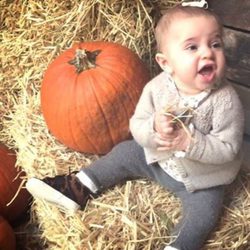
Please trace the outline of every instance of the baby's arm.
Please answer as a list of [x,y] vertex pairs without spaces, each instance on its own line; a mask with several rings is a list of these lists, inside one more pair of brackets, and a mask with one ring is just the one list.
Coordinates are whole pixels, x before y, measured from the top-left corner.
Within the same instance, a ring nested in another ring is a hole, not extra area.
[[154,133],[153,126],[155,109],[154,105],[151,91],[150,86],[148,83],[144,88],[140,98],[136,106],[135,112],[134,113],[130,120],[130,125],[129,123],[130,130],[134,138],[141,146],[146,147],[151,147],[151,148],[156,146],[154,140],[153,141]]
[[243,133],[244,127],[244,114],[242,106],[238,97],[234,90],[231,86],[227,86],[221,89],[217,98],[213,100],[214,105],[213,109],[212,126],[210,133],[206,134],[201,133],[198,129],[194,129],[193,135],[193,139],[190,144],[189,149],[186,154],[187,158],[205,163],[216,164],[222,164],[234,160],[240,149],[242,144]]
[[[189,144],[190,134],[188,138],[186,133],[181,128],[176,129],[176,128],[172,122],[172,118],[164,113],[163,107],[159,107],[159,93],[161,93],[161,88],[158,93],[156,90],[157,86],[154,82],[149,82],[144,88],[140,98],[138,102],[134,113],[130,120],[130,130],[135,140],[142,146],[148,148],[153,148],[157,149],[161,151],[165,150],[170,151],[181,150],[185,150]],[[155,102],[154,98],[157,98],[157,105]]]
[[172,137],[171,133],[172,133],[173,129],[171,128],[170,123],[165,115],[164,115],[162,110],[156,113],[156,109],[153,94],[151,89],[156,86],[151,87],[150,83],[145,86],[141,96],[137,104],[134,114],[130,120],[130,129],[132,134],[134,138],[141,146],[149,148],[155,148],[155,149],[159,146],[155,140],[157,132],[162,135],[165,139],[169,136]]

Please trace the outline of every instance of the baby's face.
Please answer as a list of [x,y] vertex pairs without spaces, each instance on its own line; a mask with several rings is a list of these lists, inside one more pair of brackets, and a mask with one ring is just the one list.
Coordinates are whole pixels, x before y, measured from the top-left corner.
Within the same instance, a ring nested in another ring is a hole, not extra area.
[[172,72],[172,75],[179,89],[184,93],[193,95],[213,86],[224,74],[225,59],[221,34],[221,31],[218,24],[214,18],[205,16],[191,17],[181,16],[180,18],[176,17],[171,24],[165,35],[166,37],[166,43],[164,44],[162,52],[166,59],[165,64],[169,67]]

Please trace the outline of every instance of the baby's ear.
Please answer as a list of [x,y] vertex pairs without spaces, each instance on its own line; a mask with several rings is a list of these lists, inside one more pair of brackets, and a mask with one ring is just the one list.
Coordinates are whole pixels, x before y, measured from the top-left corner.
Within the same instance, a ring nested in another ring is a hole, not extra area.
[[170,76],[173,72],[172,68],[169,66],[168,61],[165,55],[161,53],[157,53],[155,57],[156,60],[159,65],[163,71],[164,71],[170,74]]

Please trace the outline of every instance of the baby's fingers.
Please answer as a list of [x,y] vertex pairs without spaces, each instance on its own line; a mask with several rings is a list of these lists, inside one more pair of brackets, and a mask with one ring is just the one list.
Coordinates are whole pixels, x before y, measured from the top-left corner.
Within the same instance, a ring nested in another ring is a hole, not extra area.
[[167,135],[169,135],[173,133],[174,129],[172,126],[167,126],[163,128],[163,133]]
[[174,142],[173,140],[169,139],[167,140],[163,138],[158,134],[156,134],[155,139],[156,144],[157,146],[157,150],[163,151],[161,150],[167,150],[172,149],[172,148],[174,144],[173,142]]

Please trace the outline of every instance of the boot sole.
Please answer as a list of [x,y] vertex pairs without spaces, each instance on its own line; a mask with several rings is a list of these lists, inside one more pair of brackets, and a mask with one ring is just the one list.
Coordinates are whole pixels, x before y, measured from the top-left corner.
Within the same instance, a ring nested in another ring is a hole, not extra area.
[[35,178],[32,178],[27,181],[26,185],[26,189],[30,192],[33,197],[36,198],[47,201],[48,202],[55,205],[60,208],[71,213],[75,213],[76,211],[80,209],[80,207],[77,203],[61,193],[44,182],[40,180]]

